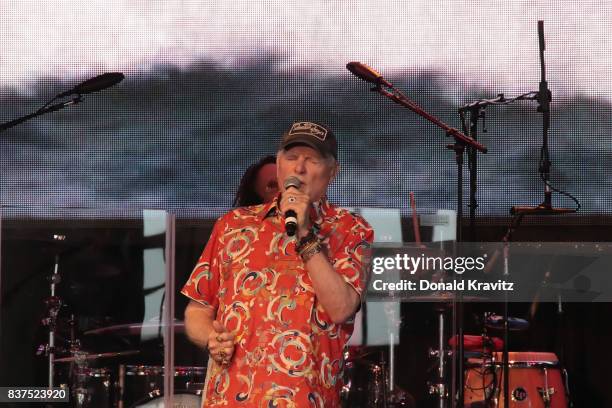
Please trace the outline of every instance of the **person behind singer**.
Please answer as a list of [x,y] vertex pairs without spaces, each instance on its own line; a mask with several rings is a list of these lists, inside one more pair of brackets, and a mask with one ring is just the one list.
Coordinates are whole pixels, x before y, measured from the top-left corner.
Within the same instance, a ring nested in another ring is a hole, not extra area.
[[[203,401],[204,407],[338,407],[342,383],[343,351],[353,329],[352,319],[359,307],[366,282],[373,231],[363,219],[327,202],[326,190],[338,172],[336,137],[328,127],[314,122],[297,122],[284,134],[277,157],[277,174],[281,191],[272,202],[254,206],[236,208],[218,219],[206,246],[182,292],[191,299],[185,311],[186,332],[191,341],[208,350],[210,356]],[[290,237],[286,230],[285,213],[294,210],[297,219],[295,235]]]
[[266,155],[258,161],[247,168],[240,181],[239,187],[237,191],[233,202],[233,206],[247,206],[264,203],[272,201],[279,191],[276,172],[276,157],[272,155]]

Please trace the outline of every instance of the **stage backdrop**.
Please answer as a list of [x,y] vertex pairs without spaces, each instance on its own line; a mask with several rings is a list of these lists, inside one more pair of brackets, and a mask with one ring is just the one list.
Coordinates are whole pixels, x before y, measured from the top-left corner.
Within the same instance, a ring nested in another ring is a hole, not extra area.
[[[263,155],[275,152],[281,134],[293,120],[311,119],[329,124],[339,136],[341,172],[329,195],[341,205],[407,208],[409,192],[414,191],[422,210],[456,207],[456,163],[443,132],[417,115],[370,91],[370,85],[353,77],[344,67],[348,61],[361,61],[373,67],[424,108],[452,126],[461,128],[457,108],[471,101],[504,93],[508,98],[537,89],[540,78],[537,20],[544,20],[546,73],[553,94],[550,136],[553,185],[578,197],[584,214],[609,214],[612,202],[609,173],[612,166],[611,51],[612,2],[601,1],[558,2],[420,1],[201,1],[65,0],[23,1],[0,4],[0,121],[5,122],[38,109],[56,94],[103,72],[123,72],[127,79],[111,89],[85,96],[81,104],[34,119],[0,134],[0,205],[27,206],[43,213],[48,206],[166,208],[184,216],[194,213],[216,216],[229,207],[243,170]],[[489,107],[479,127],[479,139],[490,151],[478,157],[478,214],[505,215],[511,205],[534,205],[542,202],[543,188],[537,172],[542,136],[542,117],[534,100]],[[572,200],[556,195],[555,206],[574,207]]]

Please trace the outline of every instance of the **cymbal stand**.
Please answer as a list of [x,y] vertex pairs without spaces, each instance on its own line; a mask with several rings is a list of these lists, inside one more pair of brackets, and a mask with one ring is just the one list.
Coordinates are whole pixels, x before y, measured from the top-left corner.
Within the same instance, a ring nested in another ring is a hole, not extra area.
[[447,385],[447,375],[446,360],[448,353],[445,344],[445,311],[443,306],[440,304],[437,310],[438,316],[438,348],[429,352],[429,357],[437,359],[436,381],[429,384],[429,394],[435,394],[437,400],[437,408],[447,408],[449,392]]
[[[48,361],[48,388],[54,387],[54,364],[56,348],[55,341],[55,334],[57,323],[58,314],[62,306],[62,301],[60,297],[56,296],[56,287],[61,281],[61,276],[59,273],[59,253],[55,253],[53,273],[49,278],[50,286],[50,297],[44,300],[47,307],[47,316],[42,320],[42,324],[48,328],[48,340],[47,344],[39,346],[37,354],[46,354]],[[66,235],[53,235],[53,240],[60,242],[66,239]]]
[[71,314],[70,325],[70,354],[75,358],[70,364],[69,374],[70,376],[70,389],[72,392],[76,408],[87,407],[90,401],[90,393],[87,386],[88,368],[88,360],[85,358],[87,353],[81,350],[81,342],[76,336],[76,323],[75,316]]
[[388,378],[387,374],[386,363],[383,352],[381,350],[379,363],[371,367],[373,377],[373,381],[369,386],[368,407],[375,408],[387,408],[388,398],[387,388],[388,384]]
[[87,386],[88,368],[88,363],[85,357],[86,353],[80,350],[76,350],[72,353],[75,358],[75,367],[72,374],[72,392],[76,408],[88,407],[90,400],[90,393]]
[[[502,368],[503,383],[504,403],[504,408],[509,408],[509,397],[510,395],[509,388],[509,328],[508,319],[509,315],[508,294],[505,290],[504,294],[503,325],[503,337]],[[503,279],[509,279],[509,244],[512,230],[509,230],[504,240],[503,257]]]

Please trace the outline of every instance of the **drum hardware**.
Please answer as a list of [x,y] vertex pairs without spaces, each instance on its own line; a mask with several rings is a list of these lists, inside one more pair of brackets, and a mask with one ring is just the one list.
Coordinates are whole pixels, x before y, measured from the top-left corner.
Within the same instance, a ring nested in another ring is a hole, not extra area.
[[[534,408],[568,408],[568,399],[566,393],[560,392],[566,386],[560,364],[555,354],[542,352],[510,352],[508,361],[509,383],[508,393],[509,397],[508,406],[515,408],[526,406]],[[505,405],[504,392],[503,370],[502,352],[495,352],[484,358],[469,359],[466,365],[464,403],[466,407],[501,407]]]
[[186,382],[185,386],[185,390],[191,393],[198,395],[202,394],[205,384],[204,382]]
[[[201,404],[201,396],[191,393],[177,390],[174,394],[173,403],[173,407],[188,408],[200,408]],[[148,397],[136,402],[137,403],[129,408],[164,408],[164,397],[161,393],[160,396],[149,398]]]
[[341,406],[345,408],[414,408],[414,399],[410,394],[399,387],[395,386],[391,388],[387,365],[384,354],[380,351],[380,358],[375,362],[368,360],[362,356],[371,356],[377,351],[367,351],[365,347],[358,347],[344,353],[344,384],[340,392]]
[[[463,405],[470,408],[499,407],[507,406],[519,408],[527,405],[534,408],[568,408],[567,381],[566,374],[560,368],[559,360],[555,354],[543,352],[508,352],[507,357],[503,351],[507,346],[501,339],[487,336],[487,328],[508,330],[511,322],[513,331],[522,330],[529,326],[527,320],[509,317],[505,319],[509,323],[504,327],[499,327],[497,321],[503,319],[486,311],[483,321],[483,332],[480,336],[472,335],[464,336],[466,354],[464,380]],[[457,343],[457,337],[455,336],[448,341],[452,345]],[[429,387],[436,392],[435,383]],[[565,394],[559,392],[563,387]],[[504,399],[507,394],[508,400]]]
[[[438,358],[440,354],[440,351],[435,349],[430,348],[428,351],[428,354],[430,358]],[[445,357],[447,358],[452,357],[453,353],[452,350],[445,350]]]
[[427,383],[428,387],[428,391],[430,395],[434,395],[439,398],[437,399],[447,400],[449,396],[448,388],[447,387],[445,383],[437,383],[429,382]]
[[387,408],[387,393],[388,379],[385,361],[381,351],[381,356],[379,364],[372,366],[372,371],[373,379],[371,386],[368,390],[368,398],[369,406],[375,408]]
[[55,363],[69,363],[69,380],[72,399],[76,408],[98,408],[107,407],[111,403],[112,385],[110,369],[105,368],[89,368],[89,362],[104,357],[113,357],[121,353],[109,353],[91,354],[81,349],[81,344],[79,339],[75,338],[74,333],[70,333],[73,340],[70,341],[70,357],[55,358]]
[[[499,330],[504,330],[504,320],[503,316],[500,316],[493,313],[485,313],[485,327],[490,329]],[[525,330],[529,328],[529,323],[527,320],[519,318],[509,316],[507,320],[508,324],[508,330],[513,331],[520,331]]]
[[84,361],[95,360],[103,358],[112,358],[121,357],[138,354],[141,351],[137,350],[129,350],[117,352],[95,353],[89,353],[78,350],[72,352],[73,356],[58,358],[54,361],[57,363],[64,362],[76,362],[78,365],[78,361]]
[[90,368],[86,366],[78,366],[71,371],[72,377],[71,385],[72,399],[76,408],[103,408],[113,406],[113,392],[114,384],[112,380],[112,373],[110,369],[106,368]]
[[445,408],[447,405],[449,394],[448,389],[446,386],[447,377],[446,360],[448,355],[451,355],[446,348],[444,339],[445,337],[445,309],[439,306],[436,310],[438,317],[438,349],[430,351],[430,357],[437,360],[437,373],[435,381],[429,385],[429,390],[430,394],[435,395],[437,399],[437,406],[440,408]]
[[[454,356],[453,350],[449,350],[446,346],[445,340],[446,336],[445,332],[447,323],[446,320],[446,315],[448,308],[452,309],[455,298],[455,294],[451,292],[446,292],[436,292],[424,295],[418,295],[410,298],[415,301],[437,302],[435,310],[437,317],[437,348],[430,348],[428,351],[428,357],[435,360],[436,373],[435,378],[427,383],[428,393],[436,397],[437,401],[435,406],[438,408],[446,408],[453,402],[450,396],[452,392],[448,382],[453,383],[453,379],[448,377],[452,375],[447,366],[448,364],[448,359]],[[485,299],[480,296],[464,296],[463,301],[477,301]],[[457,347],[457,352],[464,351],[457,346],[458,342],[452,343],[449,344],[454,348]],[[455,340],[459,337],[454,336]],[[460,338],[465,338],[465,335]]]
[[[489,337],[486,332],[479,335],[464,335],[465,358],[485,355],[489,355],[493,351],[503,351],[503,340],[497,337]],[[457,336],[453,336],[449,341],[449,345],[453,347],[457,344]]]
[[[134,408],[163,407],[164,391],[164,366],[150,366],[120,365],[119,371],[120,399],[119,407],[128,408]],[[184,367],[178,366],[174,368],[175,402],[180,406],[199,408],[205,373],[205,367]],[[196,389],[196,384],[201,387]]]
[[570,408],[574,407],[573,406],[570,390],[569,383],[569,376],[567,371],[564,367],[562,370],[563,381],[566,398],[568,402]]
[[[105,408],[116,405],[118,397],[116,393],[117,385],[113,379],[115,374],[108,368],[89,368],[90,362],[105,359],[123,357],[139,353],[139,350],[129,350],[117,352],[91,353],[81,349],[81,342],[76,336],[73,328],[71,335],[72,340],[68,341],[70,347],[69,352],[70,356],[55,358],[54,364],[65,363],[69,363],[68,371],[67,369],[69,389],[72,395],[71,399],[75,408]],[[70,321],[75,321],[74,316],[72,316]]]
[[[154,382],[155,388],[145,393],[135,393],[135,399],[128,405],[124,404],[124,398],[126,373],[125,366],[119,366],[120,372],[111,367],[90,367],[95,363],[104,360],[122,358],[138,354],[140,350],[130,350],[94,352],[83,349],[77,326],[77,319],[73,313],[68,317],[62,315],[67,307],[66,301],[58,295],[58,285],[65,284],[60,273],[60,258],[67,253],[66,236],[56,234],[44,242],[49,242],[53,258],[53,269],[47,278],[49,295],[44,300],[45,314],[38,323],[44,328],[46,341],[37,347],[36,354],[48,361],[46,383],[51,387],[62,387],[70,392],[70,406],[74,408],[100,408],[163,407],[163,367],[157,367],[156,374],[161,381]],[[201,367],[177,367],[174,371],[176,394],[174,406],[200,408],[205,369]],[[160,326],[157,321],[153,323],[143,323],[123,324],[92,330],[84,334],[128,336],[137,335],[144,330],[158,330]],[[184,333],[184,322],[175,321],[172,328],[178,333]],[[133,387],[128,379],[127,390],[137,391]]]
[[[89,330],[84,333],[86,335],[103,335],[126,336],[140,336],[143,330],[148,330],[157,331],[167,325],[159,323],[158,319],[152,322],[138,323],[131,323],[121,324]],[[175,333],[185,333],[185,325],[183,321],[176,320],[173,324]]]
[[[56,351],[56,328],[59,312],[63,304],[62,300],[56,294],[56,287],[61,281],[61,276],[59,272],[60,248],[56,247],[54,262],[53,273],[48,277],[50,288],[50,296],[44,300],[47,311],[47,316],[41,320],[41,324],[48,328],[48,342],[38,347],[37,354],[46,356],[48,360],[48,385],[51,389],[54,385],[54,363]],[[54,234],[51,239],[51,242],[58,245],[63,243],[66,239],[66,235]]]
[[548,385],[548,373],[547,368],[543,367],[544,379],[544,387],[537,387],[538,392],[542,398],[545,404],[545,407],[548,408],[550,407],[551,399],[552,395],[556,392],[554,387],[549,388]]
[[[75,315],[71,314],[69,319],[60,319],[60,311],[66,306],[64,301],[57,294],[58,285],[63,281],[60,272],[60,255],[67,253],[66,235],[55,234],[49,239],[43,242],[49,242],[54,254],[53,273],[48,277],[49,285],[49,296],[44,301],[46,313],[39,323],[48,330],[47,342],[37,347],[36,354],[40,356],[45,356],[48,360],[48,386],[53,388],[56,381],[56,364],[61,363],[68,363],[69,367],[65,372],[67,376],[67,382],[61,381],[60,387],[67,388],[71,393],[72,406],[79,408],[105,408],[115,405],[111,398],[115,386],[112,381],[111,371],[107,368],[90,368],[88,363],[99,359],[131,355],[139,352],[135,350],[105,353],[92,353],[82,350],[80,341],[77,337],[77,327]],[[70,332],[69,340],[58,335],[58,327],[64,327],[61,322],[67,322]],[[68,356],[57,358],[57,354],[69,353]],[[58,341],[64,344],[58,345]]]

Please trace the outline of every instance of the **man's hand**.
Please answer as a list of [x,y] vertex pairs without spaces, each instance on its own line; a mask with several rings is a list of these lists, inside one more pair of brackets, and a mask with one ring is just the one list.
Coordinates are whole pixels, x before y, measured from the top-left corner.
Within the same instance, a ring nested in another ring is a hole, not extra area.
[[305,237],[309,232],[311,227],[310,212],[311,204],[309,195],[295,188],[289,188],[282,194],[281,203],[281,209],[283,213],[289,210],[293,210],[297,213],[298,226],[296,235],[299,238]]
[[208,340],[208,349],[210,357],[219,364],[225,367],[229,366],[234,353],[235,347],[234,343],[235,335],[231,333],[218,321],[213,321],[213,330],[210,332]]

